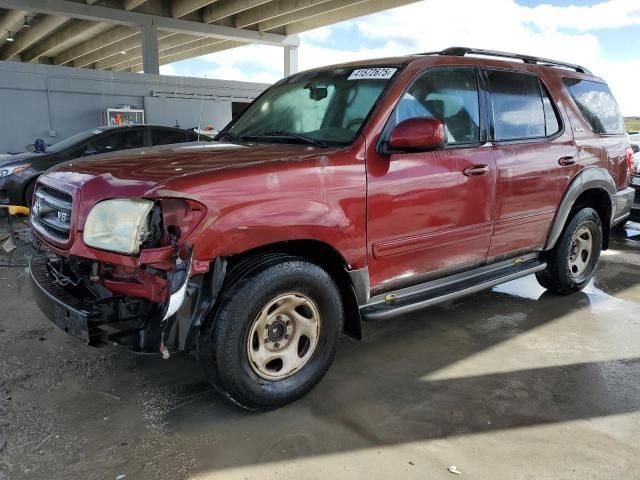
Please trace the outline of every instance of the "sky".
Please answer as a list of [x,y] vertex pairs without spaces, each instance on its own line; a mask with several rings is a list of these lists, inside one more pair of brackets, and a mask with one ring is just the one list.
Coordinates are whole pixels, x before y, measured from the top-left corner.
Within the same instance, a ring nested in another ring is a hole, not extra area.
[[[424,0],[419,2],[313,30],[300,35],[299,66],[301,70],[348,61],[440,50],[450,46],[464,46],[515,52],[541,56],[583,65],[608,82],[625,116],[640,116],[640,0]],[[161,67],[161,74],[272,83],[283,77],[283,55],[281,47],[251,45],[167,65]]]

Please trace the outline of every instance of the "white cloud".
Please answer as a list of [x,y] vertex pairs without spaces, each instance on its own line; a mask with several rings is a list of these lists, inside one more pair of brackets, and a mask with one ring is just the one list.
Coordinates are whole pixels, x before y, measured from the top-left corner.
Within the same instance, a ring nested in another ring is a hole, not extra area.
[[160,73],[161,75],[165,75],[174,76],[179,74],[178,70],[172,65],[170,64],[168,65],[161,65],[160,68]]
[[640,2],[636,0],[614,0],[590,6],[575,6],[559,7],[546,4],[528,10],[525,14],[535,24],[552,28],[568,28],[583,31],[606,29],[613,29],[633,25],[640,25]]
[[[595,31],[640,24],[640,0],[609,0],[590,6],[573,6],[565,7],[542,5],[532,8],[519,5],[513,0],[424,0],[424,1],[302,34],[299,60],[301,69],[361,59],[400,55],[441,49],[457,45],[499,50],[514,51],[582,64],[607,80],[617,98],[625,115],[640,115],[640,96],[638,92],[636,73],[640,71],[640,52],[635,60],[618,61],[605,58]],[[273,82],[282,76],[283,54],[280,48],[254,45],[221,52],[202,57],[202,68],[195,73],[213,78],[262,82]],[[354,29],[360,34],[358,44],[371,43],[375,48],[362,47],[354,49],[351,44],[341,48],[330,47],[334,35],[343,36]]]

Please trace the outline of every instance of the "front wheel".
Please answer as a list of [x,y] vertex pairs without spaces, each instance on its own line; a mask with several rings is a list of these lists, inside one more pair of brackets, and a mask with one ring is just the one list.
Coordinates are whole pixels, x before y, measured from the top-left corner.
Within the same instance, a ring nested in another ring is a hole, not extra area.
[[253,410],[266,410],[279,407],[299,399],[315,386],[325,374],[334,358],[343,319],[342,301],[338,289],[328,273],[316,265],[295,257],[287,257],[257,270],[237,281],[225,292],[215,317],[201,332],[198,342],[198,358],[210,381],[220,392],[242,407]]
[[547,268],[535,275],[540,285],[554,293],[562,295],[567,295],[583,289],[591,279],[598,265],[602,246],[602,226],[600,218],[597,212],[590,208],[584,208],[575,213],[556,245],[547,255]]

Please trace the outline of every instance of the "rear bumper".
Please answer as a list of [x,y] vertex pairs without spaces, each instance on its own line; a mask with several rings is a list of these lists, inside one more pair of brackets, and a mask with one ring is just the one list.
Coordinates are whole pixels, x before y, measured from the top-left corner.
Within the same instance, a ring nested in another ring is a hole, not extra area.
[[612,221],[612,225],[616,225],[627,219],[630,215],[634,202],[636,191],[633,187],[629,187],[625,189],[617,192],[613,197],[615,208],[615,212]]

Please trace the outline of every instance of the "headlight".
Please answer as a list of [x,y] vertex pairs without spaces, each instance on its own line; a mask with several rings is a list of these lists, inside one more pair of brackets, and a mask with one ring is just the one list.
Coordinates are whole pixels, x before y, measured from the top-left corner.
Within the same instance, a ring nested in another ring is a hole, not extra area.
[[5,177],[10,175],[19,173],[26,170],[32,166],[29,164],[24,164],[22,165],[0,168],[0,177]]
[[153,201],[141,199],[114,199],[101,202],[93,207],[88,216],[84,228],[84,241],[86,245],[99,249],[128,254],[137,254],[146,234],[145,229],[148,217],[154,205]]

